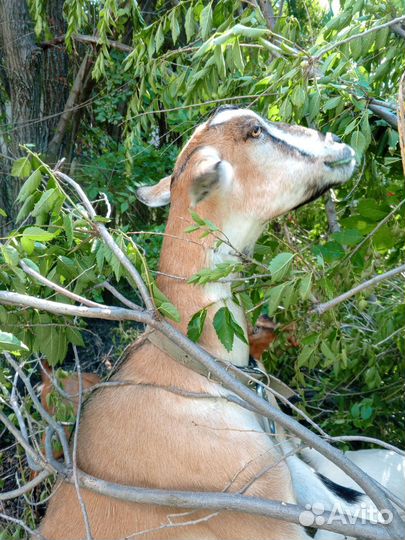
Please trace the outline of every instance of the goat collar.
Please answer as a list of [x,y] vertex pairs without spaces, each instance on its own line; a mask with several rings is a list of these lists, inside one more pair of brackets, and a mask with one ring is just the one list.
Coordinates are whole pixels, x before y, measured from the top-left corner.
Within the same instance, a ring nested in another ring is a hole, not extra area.
[[[244,367],[235,366],[231,364],[218,359],[217,362],[227,369],[232,365],[232,374],[240,381],[248,387],[255,386],[264,388],[263,384],[267,385],[285,398],[289,399],[297,395],[290,387],[274,376],[267,374],[257,361],[250,355],[248,366]],[[202,364],[184,351],[167,337],[157,330],[150,330],[146,335],[147,339],[160,350],[185,367],[207,378],[213,382],[221,384]]]

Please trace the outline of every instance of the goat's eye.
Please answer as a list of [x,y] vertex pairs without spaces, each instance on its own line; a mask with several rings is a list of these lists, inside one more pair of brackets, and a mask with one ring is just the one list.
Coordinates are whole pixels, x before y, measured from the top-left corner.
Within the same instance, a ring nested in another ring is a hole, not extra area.
[[258,125],[259,126],[255,126],[250,132],[249,135],[254,138],[259,138],[262,133],[262,127]]

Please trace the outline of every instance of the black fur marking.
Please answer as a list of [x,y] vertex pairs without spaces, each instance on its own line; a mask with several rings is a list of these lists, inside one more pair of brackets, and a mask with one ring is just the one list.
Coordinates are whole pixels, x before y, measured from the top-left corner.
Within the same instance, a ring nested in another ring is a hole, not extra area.
[[341,185],[338,183],[334,184],[330,184],[312,192],[308,194],[308,198],[303,201],[293,208],[290,210],[292,211],[297,209],[317,199],[332,188]]
[[184,171],[188,165],[189,162],[193,155],[199,151],[205,146],[203,145],[199,146],[195,148],[185,157],[184,161],[177,171],[176,169],[172,175],[171,184],[172,186],[173,184]]
[[349,503],[354,504],[360,501],[364,495],[364,494],[358,491],[351,488],[345,487],[341,485],[334,482],[325,476],[320,473],[316,473],[318,477],[327,488],[331,491],[337,496]]
[[287,149],[290,154],[294,154],[303,157],[307,160],[311,161],[315,161],[316,158],[310,154],[302,150],[295,146],[293,146],[281,139],[280,139],[272,134],[266,129],[264,129],[264,135],[268,138],[275,144],[284,148]]

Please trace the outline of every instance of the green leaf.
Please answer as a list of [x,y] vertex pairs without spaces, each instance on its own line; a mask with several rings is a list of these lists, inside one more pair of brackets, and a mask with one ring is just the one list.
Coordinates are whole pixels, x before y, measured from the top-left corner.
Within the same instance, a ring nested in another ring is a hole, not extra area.
[[28,347],[21,341],[16,337],[10,333],[0,331],[0,350],[13,351],[11,352],[18,351],[28,351]]
[[232,57],[234,64],[241,73],[243,73],[245,68],[240,46],[238,40],[236,40],[232,48]]
[[334,362],[336,358],[336,354],[331,350],[326,342],[327,341],[322,340],[321,343],[320,348],[323,355],[332,363]]
[[200,15],[201,35],[203,40],[207,39],[210,33],[212,26],[212,8],[211,3],[210,3],[205,6]]
[[311,291],[312,273],[310,273],[300,280],[299,291],[300,297],[304,300],[306,300],[309,296]]
[[63,227],[66,235],[67,243],[69,248],[72,246],[73,242],[73,224],[71,216],[68,214],[64,214],[63,217]]
[[158,52],[163,44],[164,40],[164,35],[163,30],[162,23],[160,23],[155,37],[155,47],[156,53]]
[[187,43],[191,40],[194,35],[195,31],[194,9],[192,4],[187,11],[185,21],[185,29],[186,33]]
[[2,245],[1,247],[1,251],[4,258],[6,264],[12,267],[16,267],[18,264],[20,259],[19,256],[18,252],[13,246],[9,245]]
[[5,217],[6,219],[7,215],[7,214],[3,208],[0,208],[0,216]]
[[341,96],[337,96],[327,100],[325,104],[323,105],[322,109],[325,111],[333,109],[335,109],[339,104],[342,100],[342,98]]
[[45,355],[50,365],[55,366],[63,361],[67,352],[67,343],[65,330],[51,325],[51,326],[46,327],[46,331],[42,335],[43,337],[39,344],[40,351]]
[[366,140],[362,132],[359,129],[352,133],[350,144],[356,152],[357,156],[361,156],[364,152],[367,146]]
[[39,216],[42,213],[46,213],[50,211],[54,205],[59,196],[59,191],[55,187],[44,192],[38,202],[36,203],[32,212],[32,215],[35,217]]
[[172,36],[173,44],[176,44],[178,37],[180,33],[180,28],[179,23],[177,17],[177,11],[173,10],[171,14],[170,20],[170,24]]
[[280,300],[282,300],[282,304],[285,309],[288,309],[293,301],[295,302],[296,300],[296,294],[295,283],[287,283],[281,299],[280,297]]
[[35,242],[32,240],[31,239],[22,237],[20,242],[22,247],[27,254],[30,255],[34,252],[35,246]]
[[287,284],[286,283],[282,283],[282,284],[276,286],[271,289],[269,297],[268,308],[268,315],[270,316],[274,314],[274,313],[278,308],[281,302],[281,296]]
[[36,169],[28,178],[23,185],[18,195],[17,200],[19,202],[23,201],[34,192],[35,192],[40,185],[42,180],[42,174],[40,169]]
[[307,345],[305,346],[304,346],[297,359],[296,364],[297,368],[300,368],[304,366],[307,366],[308,361],[316,349],[316,345],[315,347],[311,345]]
[[313,246],[312,250],[315,255],[321,255],[326,262],[330,263],[343,257],[345,253],[344,249],[342,248],[340,244],[334,241],[330,241],[325,243],[324,245],[317,245]]
[[368,198],[364,198],[359,202],[357,209],[360,215],[372,221],[379,221],[387,215],[388,211],[386,212],[382,209],[375,199]]
[[82,335],[79,329],[68,326],[66,329],[66,336],[68,341],[73,344],[77,346],[82,347],[85,345],[83,339]]
[[159,289],[155,283],[151,284],[152,293],[156,306],[161,313],[165,316],[177,322],[180,322],[181,317],[177,309],[169,300],[163,292]]
[[23,238],[35,241],[46,242],[51,240],[55,237],[55,233],[51,233],[41,228],[36,226],[31,226],[33,227],[28,227],[24,230],[23,234]]
[[[239,326],[234,319],[232,314],[227,307],[221,307],[216,313],[213,320],[213,325],[219,339],[225,348],[228,352],[232,350],[233,346],[234,339],[235,333],[235,325]],[[241,331],[243,335],[243,330],[239,327]]]
[[23,258],[22,261],[29,267],[33,270],[40,274],[40,270],[37,264],[30,259],[26,258]]
[[217,46],[214,50],[214,60],[218,70],[218,73],[219,77],[224,78],[226,77],[226,68],[225,61],[221,46]]
[[292,94],[291,99],[292,103],[297,107],[302,107],[305,102],[306,94],[306,92],[302,86],[296,86]]
[[198,342],[202,334],[204,327],[208,309],[204,308],[193,315],[188,324],[187,335],[193,342]]
[[13,163],[11,171],[11,175],[15,177],[24,178],[28,177],[30,174],[32,169],[31,168],[31,163],[28,156],[17,159],[14,163]]
[[284,252],[279,254],[270,261],[269,265],[269,269],[272,277],[272,281],[275,282],[281,281],[283,279],[288,275],[291,270],[292,262],[294,256],[292,253]]
[[19,223],[25,219],[30,213],[34,207],[35,206],[36,198],[36,193],[34,193],[26,198],[26,199],[18,213],[16,218],[16,222]]
[[311,123],[318,115],[320,110],[320,100],[321,102],[320,94],[317,92],[310,95],[309,105],[308,110],[308,118]]
[[169,302],[164,302],[159,305],[158,309],[161,314],[170,319],[176,322],[180,322],[181,321],[181,317],[179,312],[175,306]]
[[206,224],[205,220],[199,216],[196,212],[190,210],[190,214],[193,220],[197,225],[201,226],[205,226]]
[[227,311],[229,311],[228,308],[223,307],[218,310],[215,315],[213,321],[213,325],[219,339],[229,353],[232,349],[234,338],[234,332],[228,321],[226,314]]
[[331,234],[332,238],[342,245],[347,245],[349,246],[357,244],[363,237],[357,229],[347,229]]

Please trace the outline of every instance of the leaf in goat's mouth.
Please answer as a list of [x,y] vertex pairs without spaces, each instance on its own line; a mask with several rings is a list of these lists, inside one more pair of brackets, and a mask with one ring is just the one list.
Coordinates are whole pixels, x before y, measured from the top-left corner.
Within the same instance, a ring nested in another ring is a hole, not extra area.
[[330,162],[324,162],[328,167],[335,168],[341,167],[347,165],[349,165],[352,161],[353,158],[351,157],[347,158],[346,158]]

